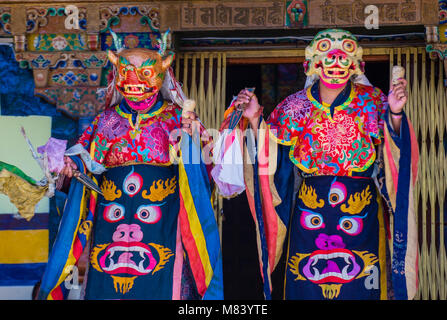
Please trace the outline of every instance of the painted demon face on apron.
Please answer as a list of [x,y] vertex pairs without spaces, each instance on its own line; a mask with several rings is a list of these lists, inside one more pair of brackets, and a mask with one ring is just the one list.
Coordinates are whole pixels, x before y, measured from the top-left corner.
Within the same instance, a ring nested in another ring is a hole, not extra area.
[[382,270],[383,266],[379,260],[384,261],[385,253],[382,216],[379,210],[375,185],[372,179],[325,176],[305,178],[299,192],[292,224],[289,252],[286,286],[286,299],[293,299],[379,299],[383,283],[385,274]]
[[87,280],[86,299],[170,299],[172,295],[172,271],[176,245],[177,219],[179,209],[178,196],[178,184],[176,171],[174,166],[167,167],[146,165],[134,165],[109,169],[103,176],[101,186],[104,196],[98,197],[98,207],[94,229],[90,260],[90,266]]

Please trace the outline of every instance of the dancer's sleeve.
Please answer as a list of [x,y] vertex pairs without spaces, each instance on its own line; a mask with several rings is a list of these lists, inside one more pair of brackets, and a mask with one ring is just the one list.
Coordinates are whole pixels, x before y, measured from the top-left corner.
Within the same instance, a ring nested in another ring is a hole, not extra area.
[[383,142],[381,147],[383,160],[383,169],[379,172],[380,190],[389,207],[394,219],[393,228],[391,232],[393,247],[392,266],[391,275],[395,299],[411,299],[416,295],[418,280],[418,250],[416,220],[413,195],[413,191],[417,180],[419,149],[415,133],[412,125],[405,112],[402,117],[400,132],[396,133],[392,125],[386,96],[382,92],[381,99],[384,120],[383,131]]
[[[277,132],[275,124],[280,127],[280,121],[272,120],[268,123],[261,118],[257,132],[257,138],[253,139],[246,120],[242,119],[234,133],[240,132],[228,143],[224,143],[221,149],[227,151],[238,142],[236,150],[241,149],[242,165],[236,164],[227,164],[232,171],[232,176],[242,176],[242,188],[246,193],[251,213],[255,223],[259,261],[264,285],[264,294],[267,300],[271,298],[271,274],[275,268],[281,256],[288,225],[292,208],[294,187],[294,167],[289,158],[290,144],[282,143],[277,137]],[[228,120],[232,111],[231,107],[226,114],[221,130],[222,133],[228,126]],[[293,137],[295,133],[288,132],[286,128],[282,132],[284,137]],[[275,112],[282,112],[281,104]],[[232,186],[236,185],[232,179]]]

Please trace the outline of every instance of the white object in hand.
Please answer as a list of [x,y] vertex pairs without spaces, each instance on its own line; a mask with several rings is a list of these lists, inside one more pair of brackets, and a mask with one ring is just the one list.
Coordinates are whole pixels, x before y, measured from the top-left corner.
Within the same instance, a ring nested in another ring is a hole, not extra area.
[[398,80],[402,78],[404,78],[405,74],[405,69],[401,66],[396,66],[398,65],[394,66],[393,65],[392,72],[392,84],[394,85],[398,84]]
[[184,101],[182,109],[183,109],[182,113],[182,117],[187,118],[189,118],[189,116],[187,116],[186,112],[193,112],[196,106],[196,104],[195,100],[188,99]]

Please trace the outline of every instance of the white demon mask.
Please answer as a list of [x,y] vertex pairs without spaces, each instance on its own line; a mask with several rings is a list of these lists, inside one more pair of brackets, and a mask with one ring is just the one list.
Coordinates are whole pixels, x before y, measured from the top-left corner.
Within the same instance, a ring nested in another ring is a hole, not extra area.
[[350,32],[339,29],[327,29],[319,32],[305,49],[305,57],[304,68],[305,72],[308,77],[317,75],[325,86],[332,88],[337,88],[345,85],[352,76],[360,76],[364,74],[364,63],[362,60],[363,49],[359,45],[356,38]]

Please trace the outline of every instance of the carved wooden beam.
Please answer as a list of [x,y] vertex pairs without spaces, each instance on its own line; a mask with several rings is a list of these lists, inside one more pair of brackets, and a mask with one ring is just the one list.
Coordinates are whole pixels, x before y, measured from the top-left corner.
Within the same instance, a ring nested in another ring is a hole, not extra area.
[[[73,118],[88,117],[94,116],[104,108],[105,92],[101,86],[101,80],[104,76],[103,72],[108,60],[106,51],[101,49],[101,40],[105,41],[105,45],[109,48],[111,44],[106,37],[110,26],[117,34],[130,33],[149,33],[158,32],[160,25],[159,5],[149,5],[145,3],[129,4],[125,3],[111,4],[97,1],[87,2],[82,1],[75,3],[74,9],[68,10],[68,6],[74,3],[54,2],[50,3],[46,2],[21,5],[16,0],[12,5],[4,7],[0,4],[0,35],[11,36],[14,40],[16,59],[22,68],[28,68],[32,70],[35,84],[35,93]],[[139,36],[125,37],[124,42],[130,46],[148,45],[139,41]],[[151,45],[155,40],[149,39]]]
[[[16,57],[21,66],[32,69],[36,86],[36,93],[44,97],[74,117],[98,111],[101,107],[91,107],[89,101],[94,101],[93,96],[100,105],[102,98],[94,93],[100,86],[107,61],[104,52],[112,46],[111,37],[107,38],[110,27],[121,36],[126,47],[155,47],[157,36],[168,29],[175,31],[269,29],[339,27],[364,26],[365,14],[365,7],[369,4],[361,0],[262,0],[240,1],[231,0],[219,1],[192,0],[188,1],[173,0],[148,2],[143,0],[111,2],[95,0],[79,0],[75,2],[68,0],[51,1],[19,0],[0,0],[0,36],[13,37]],[[438,0],[375,0],[373,4],[379,9],[379,25],[424,25],[431,27],[438,26]],[[440,47],[434,47],[433,51],[439,50],[445,56],[445,50]]]

